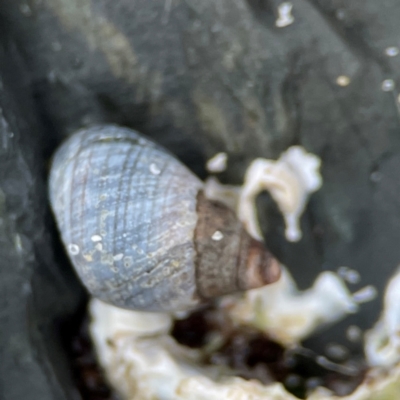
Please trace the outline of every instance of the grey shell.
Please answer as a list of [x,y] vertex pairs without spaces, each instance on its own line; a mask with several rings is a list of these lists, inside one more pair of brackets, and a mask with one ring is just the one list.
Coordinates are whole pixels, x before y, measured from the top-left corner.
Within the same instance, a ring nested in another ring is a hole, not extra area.
[[120,307],[142,310],[178,310],[196,304],[194,231],[197,223],[196,197],[203,183],[182,164],[163,149],[131,130],[113,126],[99,126],[77,132],[64,143],[54,156],[50,176],[50,201],[63,241],[73,265],[90,293],[104,301]]

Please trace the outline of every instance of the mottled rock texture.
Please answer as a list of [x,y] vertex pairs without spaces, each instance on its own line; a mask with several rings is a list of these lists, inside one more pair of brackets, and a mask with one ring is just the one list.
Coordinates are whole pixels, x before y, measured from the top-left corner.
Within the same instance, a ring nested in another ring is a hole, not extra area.
[[28,71],[24,68],[21,57],[15,42],[7,37],[1,28],[0,58],[0,377],[0,398],[13,400],[26,399],[73,399],[75,390],[70,380],[70,367],[60,340],[65,325],[78,308],[83,292],[67,263],[58,242],[50,216],[47,200],[45,164],[43,153],[45,137],[31,94]]
[[[283,221],[268,196],[260,197],[259,211],[268,245],[290,269],[302,288],[308,287],[320,271],[345,265],[360,272],[362,281],[353,289],[371,284],[378,289],[380,298],[363,306],[361,312],[309,341],[308,345],[320,351],[329,340],[347,344],[344,333],[348,325],[355,324],[365,329],[373,324],[380,311],[382,288],[400,261],[400,178],[400,129],[397,90],[382,91],[382,82],[389,78],[400,85],[400,56],[388,57],[384,49],[398,45],[400,4],[397,0],[297,0],[293,8],[294,23],[284,28],[276,28],[278,0],[3,0],[0,5],[0,67],[1,79],[0,102],[0,323],[0,396],[8,400],[25,399],[72,398],[65,358],[54,325],[55,319],[63,319],[77,307],[81,294],[59,245],[46,200],[45,166],[58,143],[75,129],[94,123],[110,122],[132,127],[150,136],[170,149],[201,177],[205,177],[204,160],[221,150],[229,154],[228,170],[220,177],[226,182],[240,183],[246,167],[254,157],[276,157],[290,145],[300,144],[321,157],[324,187],[312,197],[302,221],[304,239],[296,244],[286,243],[283,233]],[[336,84],[339,75],[350,78],[347,87]]]

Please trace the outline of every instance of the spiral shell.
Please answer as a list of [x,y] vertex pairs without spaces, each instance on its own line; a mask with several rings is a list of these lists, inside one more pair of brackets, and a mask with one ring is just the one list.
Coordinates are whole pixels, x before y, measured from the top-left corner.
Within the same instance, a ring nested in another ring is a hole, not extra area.
[[205,198],[201,181],[167,151],[133,131],[120,127],[107,125],[81,130],[70,137],[55,154],[51,168],[49,191],[51,204],[63,242],[77,274],[92,295],[108,303],[124,308],[151,311],[175,311],[189,309],[209,299],[225,294],[262,286],[278,279],[280,273],[278,263],[260,242],[250,237],[229,208]]

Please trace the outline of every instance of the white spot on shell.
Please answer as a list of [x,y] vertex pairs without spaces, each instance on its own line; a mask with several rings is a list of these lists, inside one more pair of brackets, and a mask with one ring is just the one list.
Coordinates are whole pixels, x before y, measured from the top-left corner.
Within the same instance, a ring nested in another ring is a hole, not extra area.
[[385,50],[385,54],[390,57],[394,57],[398,55],[399,53],[399,48],[394,46],[390,46],[392,47],[387,47]]
[[375,299],[377,295],[377,290],[374,286],[370,285],[369,285],[353,293],[353,298],[355,302],[359,303],[363,303],[371,301]]
[[93,259],[91,254],[83,254],[84,259],[89,262],[93,261]]
[[207,170],[212,173],[216,173],[225,171],[226,170],[228,157],[226,153],[224,152],[220,152],[215,155],[207,161],[206,166]]
[[383,81],[381,87],[384,92],[388,92],[394,90],[395,86],[395,82],[391,79],[387,79]]
[[75,255],[79,254],[80,250],[78,245],[74,244],[69,244],[67,247],[69,252],[71,255]]
[[114,261],[118,261],[123,260],[121,259],[125,256],[124,255],[123,253],[120,253],[113,256]]
[[94,242],[98,242],[102,240],[102,237],[99,235],[93,235],[92,237],[91,235],[91,240]]
[[102,251],[103,250],[103,246],[102,243],[97,243],[95,246],[95,247],[98,251]]
[[212,240],[217,241],[218,241],[222,240],[224,236],[221,232],[217,230],[217,232],[216,230],[212,236]]
[[351,81],[349,77],[345,75],[341,75],[337,77],[336,82],[338,85],[344,87],[349,85]]
[[159,175],[161,172],[160,168],[155,163],[151,163],[149,168],[150,172],[154,175]]
[[293,4],[289,2],[282,2],[278,7],[278,18],[275,23],[276,26],[280,28],[286,27],[294,22],[294,18],[291,13],[292,12]]

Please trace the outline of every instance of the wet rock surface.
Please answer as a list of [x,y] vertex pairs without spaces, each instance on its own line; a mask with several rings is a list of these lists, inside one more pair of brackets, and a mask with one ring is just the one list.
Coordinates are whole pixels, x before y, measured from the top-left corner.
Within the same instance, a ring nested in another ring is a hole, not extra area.
[[60,328],[72,316],[82,299],[83,291],[73,275],[55,238],[55,230],[50,217],[46,196],[45,161],[42,155],[45,140],[39,118],[35,113],[35,105],[31,98],[27,71],[24,66],[15,42],[2,33],[2,42],[0,46],[0,87],[0,275],[0,399],[68,399],[79,398],[71,378],[66,354],[60,343]]
[[362,344],[349,341],[345,333],[351,324],[368,329],[378,317],[384,286],[400,261],[400,218],[397,199],[400,195],[398,173],[400,147],[398,93],[400,58],[396,53],[399,31],[400,4],[393,0],[384,1],[302,0],[295,3],[292,12],[294,22],[280,29],[276,26],[279,2],[274,0],[221,0],[217,1],[131,0],[4,0],[0,6],[0,110],[0,256],[0,319],[1,397],[8,399],[30,399],[73,398],[76,394],[57,326],[75,312],[82,299],[82,291],[74,278],[58,241],[46,199],[46,166],[52,153],[61,140],[77,128],[95,123],[111,122],[132,127],[150,136],[171,150],[201,177],[205,176],[204,161],[221,150],[229,153],[228,170],[220,176],[224,182],[241,183],[245,169],[254,157],[276,157],[290,145],[299,144],[321,157],[324,187],[314,194],[302,219],[303,239],[297,244],[286,243],[282,218],[267,196],[260,196],[259,212],[267,244],[288,267],[301,288],[307,288],[321,270],[335,270],[344,265],[360,272],[360,282],[352,286],[356,290],[367,285],[375,285],[379,296],[332,329],[322,331],[307,341],[306,346],[322,354],[328,343],[337,342],[358,353]]

